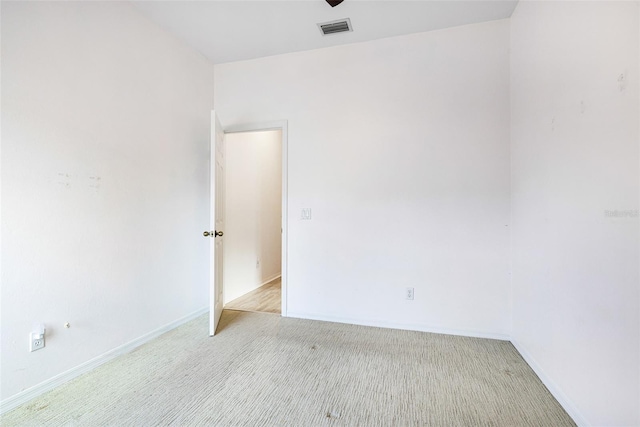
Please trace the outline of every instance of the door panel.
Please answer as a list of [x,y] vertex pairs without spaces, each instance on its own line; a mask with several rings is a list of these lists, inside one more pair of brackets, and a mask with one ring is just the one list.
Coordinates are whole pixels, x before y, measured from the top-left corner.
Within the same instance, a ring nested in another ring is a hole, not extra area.
[[224,237],[223,233],[224,227],[224,167],[225,163],[224,134],[222,127],[214,111],[211,112],[211,136],[210,183],[210,199],[211,203],[210,210],[211,215],[210,222],[211,231],[210,244],[210,337],[215,334],[223,310],[223,251]]

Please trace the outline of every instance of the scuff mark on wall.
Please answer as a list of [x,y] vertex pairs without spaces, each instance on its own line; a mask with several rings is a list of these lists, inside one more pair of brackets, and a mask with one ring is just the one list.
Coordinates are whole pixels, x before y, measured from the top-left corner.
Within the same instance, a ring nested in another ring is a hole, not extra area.
[[90,182],[89,187],[90,188],[94,189],[96,193],[99,191],[101,183],[101,177],[99,176],[90,176],[89,178]]
[[67,189],[70,189],[71,186],[72,176],[66,173],[60,173],[56,174],[58,175],[58,179],[57,183],[58,185]]
[[625,74],[626,73],[621,73],[618,78],[617,80],[619,89],[621,92],[625,90],[627,85],[627,80]]
[[[57,175],[57,185],[71,191],[73,182],[76,178],[75,175],[63,172],[59,172]],[[97,176],[88,176],[89,182],[88,188],[92,189],[97,193],[101,186],[102,177],[95,175]]]

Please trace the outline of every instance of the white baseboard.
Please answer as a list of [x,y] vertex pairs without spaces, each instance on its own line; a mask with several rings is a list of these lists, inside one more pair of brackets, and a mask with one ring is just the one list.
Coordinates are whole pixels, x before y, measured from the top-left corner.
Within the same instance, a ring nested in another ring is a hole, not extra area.
[[281,277],[281,273],[278,273],[263,281],[261,285],[259,287],[263,286],[276,279]]
[[127,353],[155,338],[177,327],[202,315],[209,311],[209,307],[205,307],[166,325],[152,331],[138,338],[113,349],[75,367],[14,395],[0,402],[0,414],[3,414],[81,375],[88,372],[109,361],[119,356]]
[[241,297],[251,292],[256,290],[274,280],[282,276],[280,272],[276,274],[271,276],[265,280],[261,282],[257,282],[257,284],[252,287],[248,289],[243,290],[241,294],[237,295],[238,294],[232,294],[232,297],[224,293],[224,300],[223,305],[225,305],[232,301]]
[[433,327],[428,325],[418,324],[409,324],[392,322],[388,322],[366,319],[355,319],[336,316],[332,316],[304,313],[292,312],[288,312],[286,317],[333,322],[394,329],[409,330],[423,332],[452,335],[481,338],[494,339],[504,341],[510,341],[511,337],[507,334],[495,333],[481,331],[463,330]]
[[513,339],[510,341],[526,362],[533,370],[549,391],[559,403],[578,426],[583,427],[588,427],[590,425],[573,403],[562,391],[557,385],[545,372],[532,355],[528,352],[526,348]]

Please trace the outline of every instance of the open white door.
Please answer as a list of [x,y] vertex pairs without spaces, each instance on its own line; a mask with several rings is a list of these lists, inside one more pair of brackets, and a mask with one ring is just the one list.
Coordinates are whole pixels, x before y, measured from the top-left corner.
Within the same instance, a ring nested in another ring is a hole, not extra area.
[[211,123],[210,196],[210,231],[204,234],[210,237],[210,336],[215,334],[223,309],[223,277],[222,273],[224,216],[224,167],[225,163],[224,134],[222,127],[214,111],[211,111]]

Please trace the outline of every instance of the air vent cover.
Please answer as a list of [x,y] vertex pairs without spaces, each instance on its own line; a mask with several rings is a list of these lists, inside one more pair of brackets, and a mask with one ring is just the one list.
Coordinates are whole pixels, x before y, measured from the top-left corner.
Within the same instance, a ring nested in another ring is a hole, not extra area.
[[317,24],[321,31],[323,35],[334,34],[344,32],[349,32],[353,31],[350,20],[349,18],[345,18],[340,20]]

